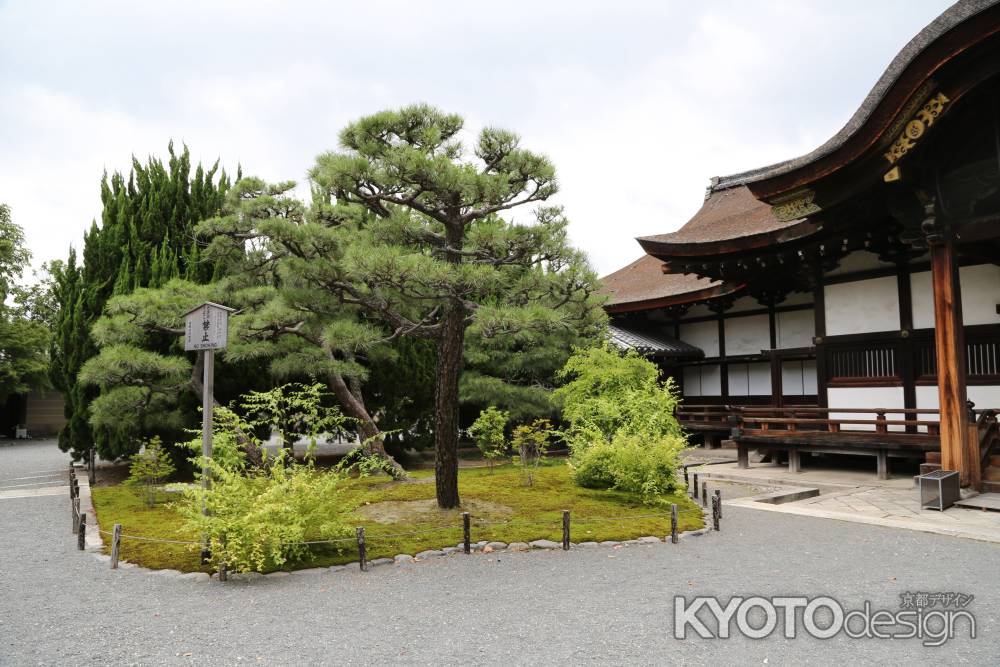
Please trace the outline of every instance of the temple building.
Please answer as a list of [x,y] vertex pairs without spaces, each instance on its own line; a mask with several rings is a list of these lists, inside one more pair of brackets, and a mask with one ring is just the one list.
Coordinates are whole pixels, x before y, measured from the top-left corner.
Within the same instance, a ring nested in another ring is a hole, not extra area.
[[682,421],[707,440],[732,439],[744,462],[746,448],[778,452],[797,470],[802,452],[862,453],[877,457],[879,476],[887,476],[889,456],[911,458],[959,471],[965,484],[1000,482],[1000,448],[994,409],[1000,409],[1000,1],[957,2],[916,36],[896,57],[843,129],[812,153],[785,162],[711,180],[701,209],[677,231],[637,239],[645,255],[604,279],[614,342],[652,356],[676,381],[685,399]]

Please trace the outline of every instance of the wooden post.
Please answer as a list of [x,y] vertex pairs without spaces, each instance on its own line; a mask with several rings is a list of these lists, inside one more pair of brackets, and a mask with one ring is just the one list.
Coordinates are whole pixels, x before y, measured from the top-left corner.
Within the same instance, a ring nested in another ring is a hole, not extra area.
[[749,447],[745,444],[741,443],[737,443],[738,459],[738,468],[745,469],[749,469]]
[[462,512],[463,524],[463,550],[465,554],[471,554],[471,518],[469,512]]
[[889,479],[888,466],[888,457],[886,449],[879,449],[877,452],[877,478],[880,480],[885,480]]
[[367,571],[365,534],[365,530],[363,526],[359,526],[356,531],[359,554],[359,565],[361,571]]
[[801,462],[800,453],[797,447],[790,447],[788,451],[788,472],[793,473],[797,473],[801,472]]
[[[202,466],[202,487],[206,492],[209,486],[210,472],[209,462],[212,456],[212,431],[214,384],[214,350],[208,349],[202,351],[204,361],[203,366],[203,397],[202,450],[203,457]],[[202,513],[207,516],[207,507],[203,501]]]
[[969,445],[967,450],[968,458],[970,486],[977,491],[982,491],[982,480],[981,455],[978,424],[976,424],[974,420],[970,420],[968,427],[967,441]]
[[693,481],[693,489],[691,495],[692,498],[696,500],[698,499],[699,486],[698,485],[698,473],[693,473],[692,477]]
[[708,507],[708,501],[707,482],[703,482],[702,485],[701,495],[702,497],[702,503],[703,507]]
[[[876,433],[883,434],[887,433],[888,429],[887,428],[885,412],[879,411],[876,418]],[[905,413],[904,416],[905,419]]]
[[[202,350],[203,360],[203,393],[202,397],[203,409],[202,438],[202,478],[201,482],[203,493],[207,493],[210,485],[210,477],[211,473],[209,463],[212,456],[212,435],[214,383],[214,349]],[[205,544],[201,550],[201,565],[207,565],[211,560],[211,553],[207,536]],[[207,500],[204,494],[202,500],[202,514],[208,516]]]
[[678,535],[678,510],[676,504],[671,504],[671,543],[677,544],[679,540]]
[[562,542],[562,546],[563,550],[570,550],[570,510],[563,510],[562,519],[562,527],[563,531]]
[[92,445],[89,451],[88,474],[88,482],[91,487],[96,486],[96,448]]
[[228,579],[228,575],[227,566],[225,562],[221,562],[218,567],[219,582],[226,582]]
[[716,489],[714,494],[718,499],[718,516],[720,520],[722,517],[722,507],[721,490]]
[[114,524],[112,540],[111,558],[110,565],[111,569],[117,569],[118,565],[120,548],[121,534],[122,527],[120,523]]
[[[966,355],[958,268],[953,238],[946,232],[928,237],[930,248],[935,325],[934,329],[940,414],[941,469],[959,471],[962,486],[970,484],[970,471],[967,464],[966,387]],[[922,225],[924,229],[935,230],[934,208],[932,203],[925,208],[927,216]]]
[[719,512],[719,498],[716,496],[712,496],[712,509],[713,531],[720,531]]
[[85,550],[86,530],[86,514],[81,514],[79,521],[78,534],[78,540],[77,542],[78,550]]
[[686,489],[687,488],[689,488],[689,475],[686,465],[683,469],[683,475]]

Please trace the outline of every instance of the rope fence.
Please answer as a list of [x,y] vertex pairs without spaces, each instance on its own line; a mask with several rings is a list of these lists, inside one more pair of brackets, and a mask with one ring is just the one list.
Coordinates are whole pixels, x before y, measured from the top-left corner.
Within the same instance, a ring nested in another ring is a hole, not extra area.
[[[704,516],[709,505],[713,531],[721,531],[722,505],[721,490],[715,489],[712,495],[708,495],[707,482],[703,482],[700,489],[696,472],[689,493],[696,502],[700,499],[704,507],[680,510],[676,504],[670,504],[670,513],[656,513],[610,517],[600,516],[576,517],[577,524],[586,525],[592,523],[620,523],[637,520],[658,519],[670,520],[670,543],[677,544],[679,540],[679,518],[695,515]],[[472,528],[508,527],[515,526],[544,526],[555,529],[562,527],[562,550],[571,549],[571,513],[568,509],[562,511],[561,519],[535,520],[516,519],[500,521],[473,518],[469,512],[462,512],[462,550],[467,554],[472,552]],[[205,554],[205,541],[176,539],[123,534],[121,524],[115,523],[112,531],[102,530],[97,524],[93,528],[98,534],[111,536],[111,569],[117,569],[122,541],[132,541],[202,547]],[[365,526],[358,526],[354,537],[282,543],[286,546],[310,546],[355,543],[358,549],[360,570],[368,570],[367,550],[368,542]],[[80,512],[79,487],[75,470],[70,466],[70,495],[73,524],[73,531],[77,536],[79,549],[84,550],[87,526],[85,513]],[[458,526],[440,526],[431,528],[387,534],[378,534],[375,539],[379,541],[458,530]],[[219,579],[226,581],[226,563],[219,563]]]

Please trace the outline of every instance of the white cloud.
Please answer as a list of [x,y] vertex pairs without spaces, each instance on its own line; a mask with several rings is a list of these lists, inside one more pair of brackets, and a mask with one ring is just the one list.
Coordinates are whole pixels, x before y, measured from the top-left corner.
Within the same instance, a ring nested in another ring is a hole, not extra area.
[[525,146],[549,154],[557,165],[574,241],[590,253],[600,272],[612,271],[640,255],[633,236],[674,230],[697,210],[709,177],[759,166],[809,151],[839,129],[897,50],[947,5],[945,0],[866,2],[718,2],[702,6],[681,2],[514,2],[501,6],[438,1],[418,6],[397,0],[366,3],[246,2],[204,3],[36,3],[19,0],[0,5],[0,200],[10,204],[38,261],[61,257],[100,211],[98,183],[103,170],[128,169],[131,156],[164,155],[167,141],[187,142],[195,158],[210,163],[220,156],[225,166],[272,179],[302,179],[317,154],[335,146],[337,131],[350,120],[382,108],[423,100],[463,114],[471,131],[490,123],[521,132]]

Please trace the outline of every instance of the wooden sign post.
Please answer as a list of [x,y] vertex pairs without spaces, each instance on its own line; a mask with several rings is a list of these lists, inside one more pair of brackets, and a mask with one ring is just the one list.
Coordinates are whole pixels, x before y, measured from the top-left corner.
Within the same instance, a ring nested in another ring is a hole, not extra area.
[[209,462],[212,456],[212,434],[214,371],[214,350],[225,348],[228,334],[228,318],[233,309],[209,301],[185,313],[185,351],[200,351],[203,358],[203,435],[202,439],[203,455],[202,486],[207,490],[210,477]]

